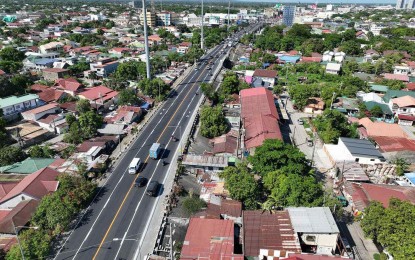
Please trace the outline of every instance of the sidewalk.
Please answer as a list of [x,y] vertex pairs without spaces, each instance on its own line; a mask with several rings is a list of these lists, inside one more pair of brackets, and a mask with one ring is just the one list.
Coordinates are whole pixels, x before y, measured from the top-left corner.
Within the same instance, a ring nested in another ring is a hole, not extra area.
[[346,225],[348,226],[347,227],[351,236],[352,237],[359,255],[361,260],[372,259],[374,254],[379,252],[372,240],[364,237],[364,234],[359,223],[355,222],[351,224]]

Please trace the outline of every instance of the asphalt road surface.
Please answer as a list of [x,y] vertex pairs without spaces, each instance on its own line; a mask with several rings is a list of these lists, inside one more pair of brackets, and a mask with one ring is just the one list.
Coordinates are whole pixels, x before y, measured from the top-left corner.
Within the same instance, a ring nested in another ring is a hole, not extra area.
[[[137,248],[138,243],[146,229],[155,204],[156,198],[145,194],[146,187],[136,188],[132,185],[138,175],[146,177],[149,181],[155,180],[163,184],[167,173],[168,166],[163,166],[162,160],[169,162],[178,148],[179,142],[170,141],[172,135],[182,139],[179,125],[183,131],[187,124],[191,114],[196,108],[197,104],[202,95],[195,95],[202,82],[208,82],[211,77],[210,72],[216,69],[222,56],[220,52],[228,47],[222,44],[215,47],[208,56],[213,56],[213,62],[211,70],[207,70],[207,65],[198,65],[199,69],[191,72],[176,89],[176,93],[170,97],[148,123],[131,147],[127,150],[125,155],[117,165],[91,206],[89,211],[71,234],[54,259],[132,259]],[[149,159],[148,155],[150,146],[156,142],[161,143],[162,150],[161,155],[162,159],[158,160]],[[127,170],[130,162],[135,157],[140,157],[143,163],[137,175],[128,174]],[[241,37],[242,32],[232,37]],[[162,184],[159,194],[163,192]],[[254,24],[255,29],[259,26]]]

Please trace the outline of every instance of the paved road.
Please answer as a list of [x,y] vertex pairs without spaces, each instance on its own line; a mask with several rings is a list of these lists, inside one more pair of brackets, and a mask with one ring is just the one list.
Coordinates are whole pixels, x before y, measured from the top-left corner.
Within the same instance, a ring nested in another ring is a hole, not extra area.
[[[130,161],[135,157],[140,157],[144,163],[138,174],[152,180],[156,180],[160,183],[164,183],[168,166],[163,166],[161,160],[152,160],[148,158],[148,151],[153,142],[158,142],[163,146],[162,158],[168,162],[178,148],[178,142],[171,142],[170,136],[180,137],[181,133],[179,126],[183,128],[187,125],[190,115],[196,108],[198,102],[202,95],[194,95],[201,82],[209,82],[211,75],[206,66],[202,65],[199,70],[192,71],[176,89],[176,94],[167,100],[159,111],[147,124],[142,133],[127,151],[101,190],[99,196],[92,204],[88,213],[67,240],[55,259],[132,259],[139,241],[148,227],[149,219],[155,207],[156,198],[147,196],[144,192],[146,188],[134,188],[133,183],[138,175],[131,175],[126,172]],[[212,49],[213,61],[212,72],[217,66],[221,66],[218,61],[222,58],[218,53],[227,46],[222,44]],[[164,193],[162,187],[159,192],[159,196]]]

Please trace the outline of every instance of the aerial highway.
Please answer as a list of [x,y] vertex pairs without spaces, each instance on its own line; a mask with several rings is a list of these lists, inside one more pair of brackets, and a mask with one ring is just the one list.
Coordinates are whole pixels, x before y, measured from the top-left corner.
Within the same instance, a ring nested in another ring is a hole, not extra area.
[[[167,174],[176,174],[168,171],[170,163],[175,163],[172,158],[174,153],[179,149],[179,142],[174,142],[170,136],[175,136],[180,140],[185,128],[189,122],[191,113],[197,109],[197,105],[202,96],[197,94],[201,82],[209,82],[213,76],[211,74],[218,66],[222,66],[221,60],[224,56],[220,53],[228,48],[225,42],[211,49],[202,59],[212,59],[211,70],[204,62],[197,66],[198,70],[191,71],[183,81],[177,87],[174,94],[169,97],[141,131],[138,137],[129,148],[117,164],[94,200],[91,204],[88,211],[66,240],[62,241],[62,245],[53,259],[133,259],[138,247],[139,242],[148,228],[149,221],[155,208],[156,198],[145,195],[146,187],[138,188],[134,186],[135,179],[140,175],[151,181],[156,180],[162,185],[158,196],[163,196],[167,193],[162,188]],[[162,148],[160,160],[153,160],[148,157],[149,149],[153,143],[160,143]],[[134,157],[139,157],[143,163],[139,170],[138,174],[128,174],[128,166]],[[255,23],[244,30],[231,36],[234,40],[240,38],[246,30],[257,30],[260,25]],[[163,160],[168,164],[164,165]]]

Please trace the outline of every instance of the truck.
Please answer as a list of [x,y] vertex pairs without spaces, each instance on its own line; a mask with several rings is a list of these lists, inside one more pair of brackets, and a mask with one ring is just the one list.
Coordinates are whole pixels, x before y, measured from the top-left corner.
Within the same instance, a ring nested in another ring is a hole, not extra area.
[[230,41],[228,43],[228,47],[232,47],[233,43],[234,42]]
[[134,158],[131,162],[128,169],[128,173],[131,174],[136,174],[136,173],[138,170],[141,164],[141,162],[140,158]]
[[160,143],[153,143],[151,147],[150,148],[149,152],[149,156],[151,159],[155,159],[155,160],[159,158],[160,150],[161,150],[160,147]]

